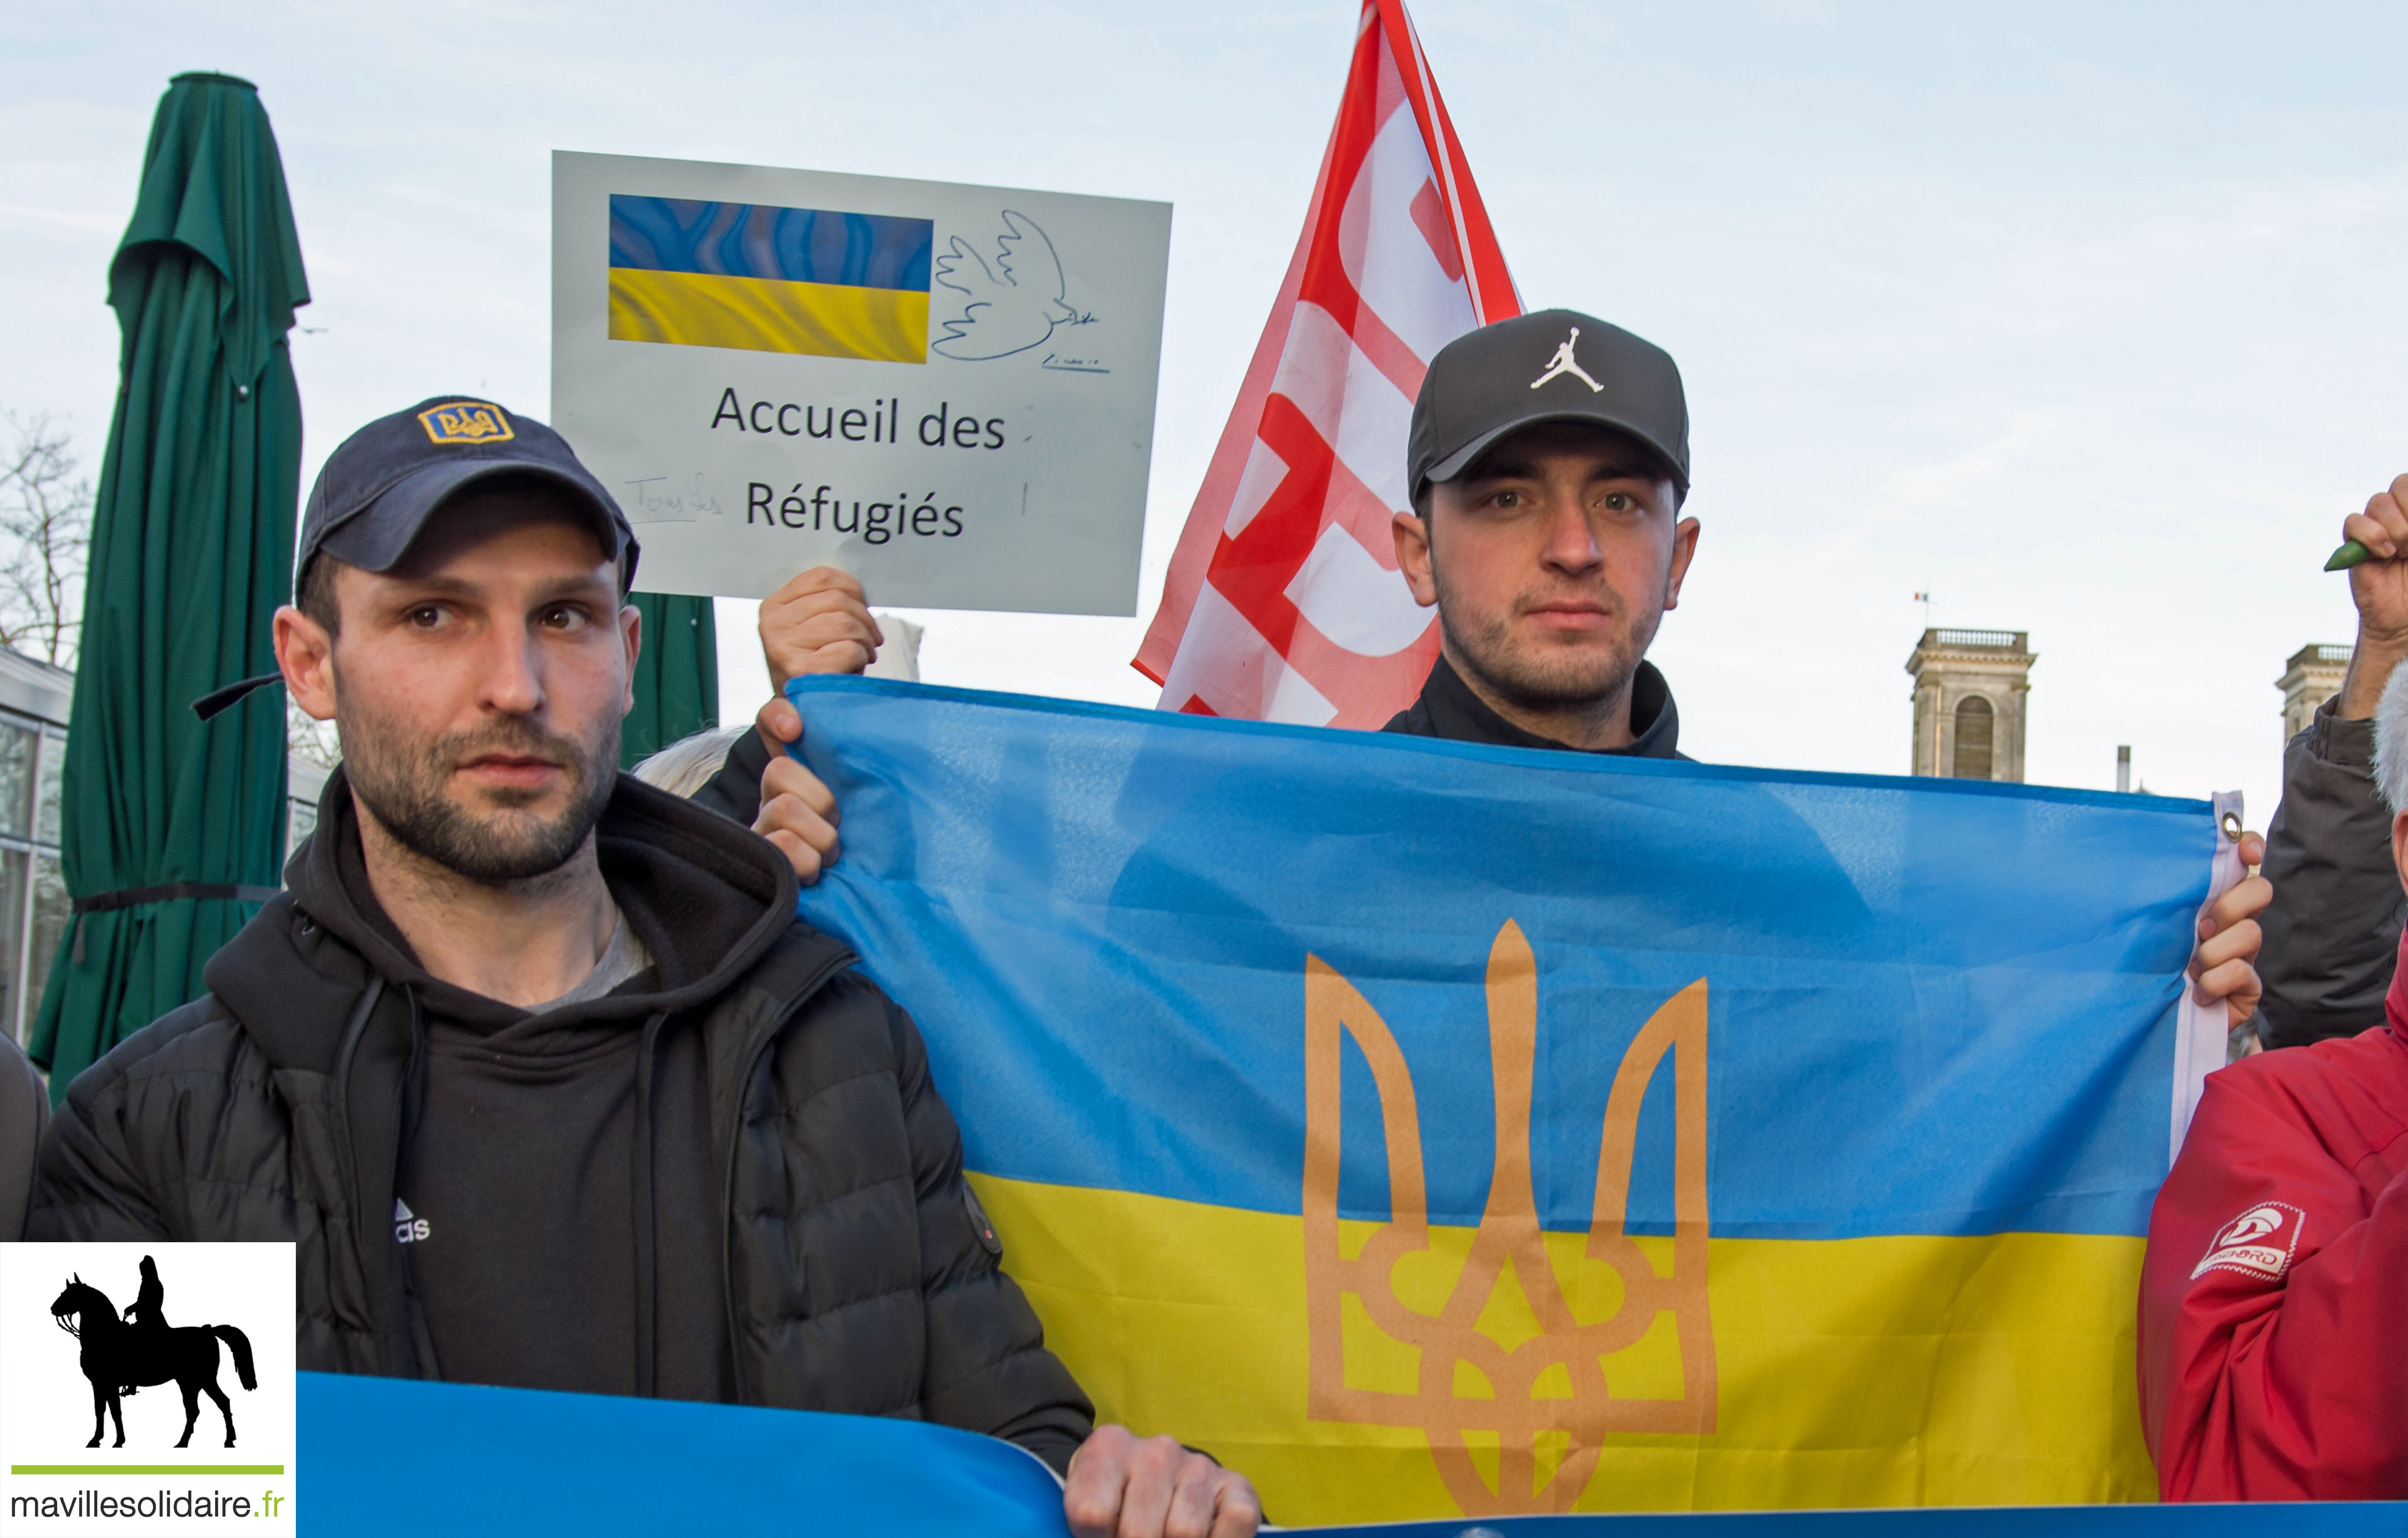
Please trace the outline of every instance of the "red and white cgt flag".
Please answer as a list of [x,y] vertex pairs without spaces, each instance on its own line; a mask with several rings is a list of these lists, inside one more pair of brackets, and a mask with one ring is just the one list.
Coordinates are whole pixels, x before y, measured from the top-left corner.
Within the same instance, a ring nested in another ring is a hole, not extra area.
[[1405,468],[1410,412],[1429,361],[1445,343],[1476,327],[1521,313],[1519,299],[1402,0],[1366,0],[1348,81],[1298,246],[1169,565],[1163,600],[1133,665],[1165,686],[1162,709],[1374,730],[1414,700],[1440,648],[1434,612],[1417,605],[1395,563],[1391,514],[1410,507]]

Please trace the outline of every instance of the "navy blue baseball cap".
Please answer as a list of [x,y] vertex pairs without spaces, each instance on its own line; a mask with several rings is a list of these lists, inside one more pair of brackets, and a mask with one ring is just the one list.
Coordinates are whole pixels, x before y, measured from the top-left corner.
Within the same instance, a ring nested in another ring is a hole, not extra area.
[[543,423],[476,397],[438,396],[370,422],[338,445],[321,470],[305,510],[295,567],[296,592],[320,552],[370,572],[388,572],[402,562],[436,510],[479,483],[504,475],[538,477],[560,492],[565,503],[584,514],[606,556],[620,566],[622,593],[630,588],[639,547],[618,504],[558,434]]

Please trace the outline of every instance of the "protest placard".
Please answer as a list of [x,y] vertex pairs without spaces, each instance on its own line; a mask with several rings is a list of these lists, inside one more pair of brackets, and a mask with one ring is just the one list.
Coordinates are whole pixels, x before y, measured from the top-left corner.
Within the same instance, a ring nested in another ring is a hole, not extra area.
[[1136,600],[1167,270],[1169,209],[1167,204],[766,167],[558,152],[553,163],[553,421],[626,508],[643,547],[639,583],[647,591],[760,597],[810,565],[834,563],[857,575],[881,602],[921,606],[1133,615]]

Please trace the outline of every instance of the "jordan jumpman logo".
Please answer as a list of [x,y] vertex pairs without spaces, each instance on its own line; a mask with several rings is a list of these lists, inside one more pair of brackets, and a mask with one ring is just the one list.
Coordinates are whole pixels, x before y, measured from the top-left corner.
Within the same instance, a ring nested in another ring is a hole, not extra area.
[[1577,326],[1570,328],[1570,336],[1556,350],[1544,372],[1531,383],[1530,388],[1536,390],[1556,377],[1568,374],[1576,377],[1595,392],[1601,392],[1603,387],[1586,373],[1577,362],[1574,349],[1580,332]]

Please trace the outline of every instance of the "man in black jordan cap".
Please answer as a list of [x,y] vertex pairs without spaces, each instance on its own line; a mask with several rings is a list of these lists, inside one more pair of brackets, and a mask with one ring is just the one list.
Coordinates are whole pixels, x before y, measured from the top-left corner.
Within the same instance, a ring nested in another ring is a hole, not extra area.
[[1660,758],[1679,758],[1677,712],[1662,675],[1643,659],[1665,612],[1674,606],[1699,537],[1699,521],[1680,512],[1688,489],[1687,412],[1679,371],[1667,352],[1622,329],[1571,311],[1547,310],[1496,323],[1456,339],[1434,358],[1412,410],[1407,469],[1413,510],[1394,517],[1398,562],[1418,602],[1439,608],[1442,651],[1417,703],[1387,723],[1387,731],[1460,740]]
[[[1417,703],[1389,721],[1385,731],[1498,745],[1662,759],[1679,758],[1677,712],[1665,678],[1644,657],[1665,613],[1675,606],[1699,539],[1699,521],[1680,512],[1689,489],[1688,414],[1678,367],[1660,347],[1576,311],[1546,310],[1491,324],[1455,340],[1433,359],[1414,406],[1407,451],[1412,509],[1393,519],[1398,563],[1419,603],[1439,608],[1442,650]],[[2234,1020],[2249,1018],[2261,990],[2254,965],[2268,888],[2255,879],[2234,886],[2203,918],[2191,969],[2202,1003],[2225,999]]]
[[344,754],[280,894],[207,964],[208,995],[138,1032],[77,1078],[44,1140],[29,1236],[43,1240],[297,1241],[299,1364],[306,1369],[916,1417],[1011,1439],[1069,1474],[1068,1513],[1110,1510],[1121,1533],[1251,1534],[1260,1513],[1246,1481],[1169,1439],[1093,1427],[1089,1402],[1053,1355],[962,1173],[960,1142],[910,1017],[854,969],[847,947],[796,919],[796,874],[776,846],[745,828],[616,771],[640,634],[627,594],[638,551],[621,509],[550,428],[480,399],[437,398],[368,424],[328,458],[305,516],[294,605],[273,621],[280,677],[304,711],[337,722]]

